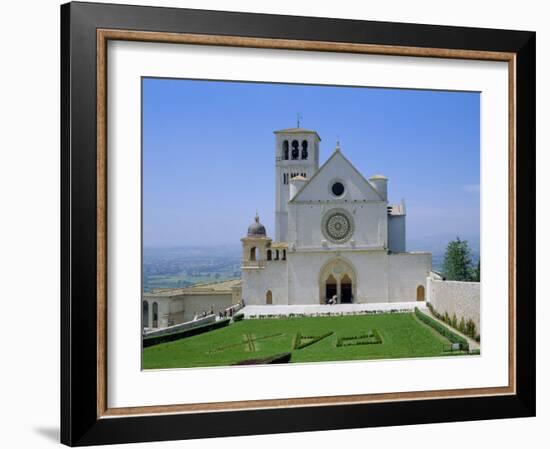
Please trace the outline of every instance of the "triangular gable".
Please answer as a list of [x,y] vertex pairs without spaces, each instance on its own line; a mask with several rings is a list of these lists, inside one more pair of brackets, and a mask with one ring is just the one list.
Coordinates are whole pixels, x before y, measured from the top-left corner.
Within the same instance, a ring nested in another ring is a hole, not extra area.
[[335,200],[330,191],[332,182],[336,180],[344,181],[346,190],[342,199],[350,201],[381,201],[382,197],[369,181],[362,176],[361,174],[343,154],[340,150],[336,150],[314,175],[298,192],[290,202],[293,203],[301,202]]

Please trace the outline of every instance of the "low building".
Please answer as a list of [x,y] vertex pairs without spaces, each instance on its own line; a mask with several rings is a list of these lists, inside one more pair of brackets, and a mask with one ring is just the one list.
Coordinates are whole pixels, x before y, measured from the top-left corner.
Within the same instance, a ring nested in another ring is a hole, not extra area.
[[157,289],[143,294],[142,301],[143,312],[142,316],[144,328],[155,329],[171,326],[192,320],[196,317],[213,312],[215,314],[230,308],[241,301],[241,279],[225,281],[203,284],[197,284],[186,288],[170,289]]

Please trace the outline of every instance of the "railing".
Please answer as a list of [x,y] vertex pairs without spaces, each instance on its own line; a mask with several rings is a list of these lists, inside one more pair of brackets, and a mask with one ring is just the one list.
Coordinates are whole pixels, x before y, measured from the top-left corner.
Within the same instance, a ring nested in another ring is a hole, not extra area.
[[159,329],[155,329],[144,331],[144,336],[157,336],[175,332],[189,329],[207,324],[212,323],[216,321],[216,314],[212,314],[204,317],[198,318],[195,320],[185,322],[164,328]]
[[265,268],[266,266],[266,260],[258,260],[256,261],[243,261],[242,264],[242,268]]

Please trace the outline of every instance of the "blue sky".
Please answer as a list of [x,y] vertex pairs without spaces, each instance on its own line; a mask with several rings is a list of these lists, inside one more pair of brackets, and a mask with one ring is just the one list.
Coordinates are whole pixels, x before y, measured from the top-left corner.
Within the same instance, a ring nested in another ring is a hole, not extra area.
[[270,235],[274,235],[274,130],[296,126],[296,114],[301,113],[303,127],[316,130],[321,137],[320,164],[330,156],[339,138],[344,155],[367,177],[379,173],[389,177],[389,202],[398,202],[404,197],[407,205],[407,244],[409,250],[424,249],[436,252],[455,236],[468,239],[475,250],[479,247],[480,217],[479,180],[480,104],[479,93],[230,82],[159,79],[145,78],[143,82],[143,230],[144,246],[230,245],[238,244],[257,210]]

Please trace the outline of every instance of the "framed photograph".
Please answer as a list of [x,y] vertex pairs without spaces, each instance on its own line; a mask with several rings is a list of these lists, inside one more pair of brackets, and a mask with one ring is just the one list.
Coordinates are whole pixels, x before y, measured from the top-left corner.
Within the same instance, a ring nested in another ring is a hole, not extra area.
[[61,7],[62,293],[61,440],[71,446],[535,416],[535,36],[532,32],[71,2]]

